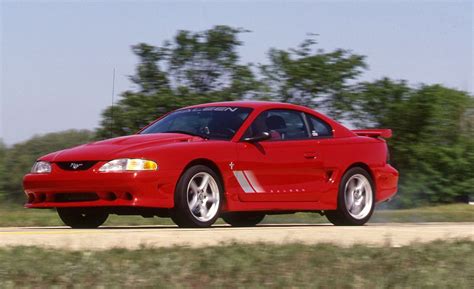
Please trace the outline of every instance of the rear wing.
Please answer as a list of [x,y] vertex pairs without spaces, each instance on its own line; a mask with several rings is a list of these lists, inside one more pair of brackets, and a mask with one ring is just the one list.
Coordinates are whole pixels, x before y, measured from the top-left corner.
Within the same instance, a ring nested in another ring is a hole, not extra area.
[[364,136],[377,138],[380,137],[384,138],[388,138],[392,137],[392,130],[390,129],[359,129],[357,130],[352,130],[352,132],[353,132],[359,136]]

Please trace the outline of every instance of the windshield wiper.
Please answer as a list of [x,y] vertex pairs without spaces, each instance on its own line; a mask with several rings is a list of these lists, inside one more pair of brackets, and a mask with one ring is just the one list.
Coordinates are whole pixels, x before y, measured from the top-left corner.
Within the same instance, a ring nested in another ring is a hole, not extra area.
[[169,130],[171,131],[166,131],[162,133],[175,133],[186,134],[188,135],[200,137],[204,139],[209,139],[209,137],[207,136],[196,133],[180,130]]

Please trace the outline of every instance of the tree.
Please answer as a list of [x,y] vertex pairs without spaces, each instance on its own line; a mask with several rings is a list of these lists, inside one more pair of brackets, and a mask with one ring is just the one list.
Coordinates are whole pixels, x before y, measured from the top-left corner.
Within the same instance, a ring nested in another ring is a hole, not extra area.
[[179,31],[172,41],[165,41],[162,46],[153,46],[143,43],[133,46],[133,51],[139,60],[136,72],[130,79],[137,85],[137,91],[127,91],[123,93],[119,102],[113,107],[109,107],[104,111],[101,127],[98,131],[99,137],[109,137],[133,133],[151,121],[168,112],[183,106],[207,102],[233,100],[251,96],[258,85],[250,66],[240,64],[237,49],[242,44],[238,39],[238,35],[247,31],[226,26],[215,26],[214,28],[201,32]]
[[9,169],[5,171],[0,175],[4,177],[3,190],[5,198],[9,200],[18,201],[23,200],[22,177],[29,172],[37,158],[48,153],[72,147],[81,144],[89,142],[93,140],[94,133],[87,130],[70,130],[65,132],[52,133],[41,136],[36,136],[25,142],[17,144],[5,151],[4,162],[4,166]]
[[264,77],[264,81],[270,89],[270,99],[303,105],[319,109],[334,117],[343,117],[344,113],[350,109],[352,81],[358,77],[366,67],[364,56],[353,54],[347,50],[340,49],[330,52],[314,49],[316,42],[311,39],[307,39],[296,49],[285,50],[271,49],[268,55],[270,64],[260,66],[261,72]]
[[369,83],[360,83],[355,91],[352,116],[358,126],[371,127],[385,127],[392,128],[394,132],[393,138],[389,140],[393,163],[401,172],[399,205],[406,206],[427,203],[453,202],[471,192],[471,187],[474,183],[474,173],[471,167],[474,160],[474,136],[470,128],[468,111],[473,107],[473,98],[465,92],[444,87],[440,85],[423,85],[418,88],[411,88],[403,81],[394,81],[386,78]]
[[[173,44],[167,46],[169,53],[169,63],[170,73],[174,80],[178,88],[184,88],[191,93],[204,95],[213,92],[219,92],[223,91],[232,92],[232,88],[236,86],[236,82],[240,82],[245,81],[246,77],[250,72],[249,67],[238,64],[239,57],[236,50],[242,43],[237,39],[237,35],[247,31],[226,26],[215,26],[214,28],[203,32],[193,33],[186,31],[179,31]],[[235,95],[231,95],[225,96],[230,100],[242,97],[243,94]],[[238,93],[245,93],[246,89],[243,90]]]

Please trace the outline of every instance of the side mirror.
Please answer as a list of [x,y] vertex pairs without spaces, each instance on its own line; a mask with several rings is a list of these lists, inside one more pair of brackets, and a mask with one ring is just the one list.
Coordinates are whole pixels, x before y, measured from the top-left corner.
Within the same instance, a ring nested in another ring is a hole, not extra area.
[[260,134],[255,136],[249,137],[243,139],[244,142],[250,142],[250,143],[262,141],[266,140],[271,138],[271,136],[269,132],[263,132]]

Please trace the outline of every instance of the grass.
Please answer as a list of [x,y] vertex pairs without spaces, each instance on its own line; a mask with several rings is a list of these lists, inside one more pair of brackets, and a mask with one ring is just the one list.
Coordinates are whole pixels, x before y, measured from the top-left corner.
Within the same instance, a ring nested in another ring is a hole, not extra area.
[[376,212],[373,218],[375,222],[474,222],[474,205],[462,204],[451,204],[453,205],[448,205],[416,208],[401,210],[381,210]]
[[[17,205],[13,205],[10,207],[0,206],[0,227],[17,226],[27,227],[32,226],[64,226],[54,209],[26,209]],[[123,216],[111,215],[105,225],[113,226],[116,225],[168,225],[173,224],[171,220],[167,218],[144,218],[140,216]]]
[[194,248],[180,247],[155,249],[143,248],[136,250],[115,249],[104,251],[64,251],[31,247],[0,248],[0,288],[194,288],[354,288],[472,288],[474,276],[474,241],[459,240],[452,242],[439,241],[427,244],[415,244],[401,248],[356,246],[345,248],[327,244],[309,245],[294,244],[280,245],[256,244],[252,245],[232,244],[216,247]]
[[[389,222],[398,222],[402,223],[417,222],[474,222],[474,206],[466,204],[451,204],[437,206],[395,210],[376,210],[371,218],[370,222],[374,223]],[[278,215],[270,216],[265,219],[265,222],[270,223],[314,223],[327,222],[326,218],[312,213],[299,213],[291,215]]]
[[[400,210],[376,210],[370,222],[474,222],[474,206],[465,204],[454,204],[448,205]],[[26,209],[17,205],[0,205],[0,227],[11,226],[54,226],[63,225],[54,210],[48,210]],[[320,223],[327,222],[326,218],[313,213],[299,213],[295,214],[266,216],[264,223]],[[169,218],[143,218],[140,216],[120,216],[112,215],[105,225],[113,226],[114,225],[166,225],[173,224]]]

